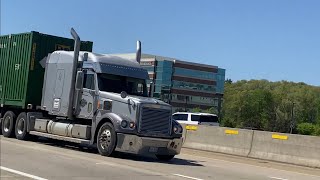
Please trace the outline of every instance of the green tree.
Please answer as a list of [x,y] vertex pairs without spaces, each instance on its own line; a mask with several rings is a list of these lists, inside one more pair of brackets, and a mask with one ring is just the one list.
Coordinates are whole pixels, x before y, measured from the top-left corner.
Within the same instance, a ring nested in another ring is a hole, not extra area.
[[232,80],[231,79],[227,79],[226,78],[225,83],[230,84],[232,84]]
[[320,136],[320,125],[316,125],[314,131],[312,135],[319,136]]
[[297,127],[302,123],[309,123],[314,125],[319,124],[320,126],[320,87],[311,86],[304,83],[296,83],[284,81],[274,82],[270,82],[266,80],[249,80],[251,81],[241,80],[242,81],[232,82],[226,81],[225,86],[224,100],[222,107],[222,118],[221,125],[231,127],[246,128],[244,127],[263,129],[263,130],[279,132],[290,132],[290,126],[293,122],[294,128],[294,132],[300,132]]
[[196,113],[200,112],[204,112],[203,111],[200,107],[198,107],[191,109],[190,112]]

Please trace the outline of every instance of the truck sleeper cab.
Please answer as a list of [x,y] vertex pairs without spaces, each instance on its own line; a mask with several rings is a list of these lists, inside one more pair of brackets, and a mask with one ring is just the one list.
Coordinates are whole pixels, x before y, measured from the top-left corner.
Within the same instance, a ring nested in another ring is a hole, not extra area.
[[[154,154],[159,160],[169,160],[179,153],[182,145],[182,126],[176,121],[171,119],[171,106],[161,101],[148,97],[146,81],[149,77],[147,71],[140,67],[141,48],[139,41],[137,51],[137,59],[133,60],[107,55],[79,51],[77,42],[81,40],[73,30],[73,36],[75,40],[75,51],[71,52],[63,51],[56,51],[48,55],[46,62],[42,98],[40,109],[33,111],[20,110],[7,108],[2,121],[2,132],[5,137],[9,137],[15,134],[18,139],[24,140],[30,135],[34,135],[89,145],[96,147],[101,155],[110,156],[114,151],[118,151],[137,154]],[[17,119],[15,114],[20,114]]]

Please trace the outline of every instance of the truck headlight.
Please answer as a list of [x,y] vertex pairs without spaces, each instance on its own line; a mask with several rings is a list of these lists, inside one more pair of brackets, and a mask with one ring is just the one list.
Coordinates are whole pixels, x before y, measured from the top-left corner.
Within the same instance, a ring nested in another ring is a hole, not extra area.
[[176,134],[178,131],[178,127],[176,126],[174,126],[173,130]]
[[172,119],[173,126],[172,131],[176,134],[182,134],[183,130],[182,126],[176,121],[177,120]]
[[122,128],[126,128],[128,125],[128,121],[124,120],[121,121],[121,126]]
[[182,128],[180,126],[176,125],[173,127],[173,132],[176,134],[181,134],[182,132]]
[[134,122],[130,122],[129,125],[130,128],[133,129],[135,128],[135,123]]
[[120,126],[121,124],[121,127],[125,129],[126,128],[134,129],[135,127],[135,123],[134,122],[130,122],[126,120],[122,120]]

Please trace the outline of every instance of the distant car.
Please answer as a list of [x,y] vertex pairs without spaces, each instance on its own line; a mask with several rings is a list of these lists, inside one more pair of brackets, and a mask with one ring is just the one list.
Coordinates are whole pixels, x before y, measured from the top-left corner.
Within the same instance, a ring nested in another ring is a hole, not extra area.
[[177,112],[172,115],[172,118],[179,122],[180,124],[199,125],[204,125],[219,126],[219,123],[218,116],[214,114],[204,113],[199,113],[181,112]]

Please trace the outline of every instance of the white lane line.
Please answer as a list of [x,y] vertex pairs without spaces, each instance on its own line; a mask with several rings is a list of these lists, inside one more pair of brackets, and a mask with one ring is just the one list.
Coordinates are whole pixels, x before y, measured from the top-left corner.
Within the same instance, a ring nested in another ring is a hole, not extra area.
[[173,174],[173,175],[185,178],[189,179],[198,180],[203,180],[203,179],[192,177],[179,174]]
[[109,162],[98,162],[94,164],[99,165],[106,165],[119,167],[121,166],[118,164],[113,163]]
[[288,179],[276,177],[270,177],[268,178],[279,180],[290,180]]
[[2,170],[17,174],[23,176],[31,178],[37,180],[48,180],[44,178],[43,178],[33,175],[29,174],[19,171],[8,168],[1,166],[0,165],[0,169],[2,169]]

